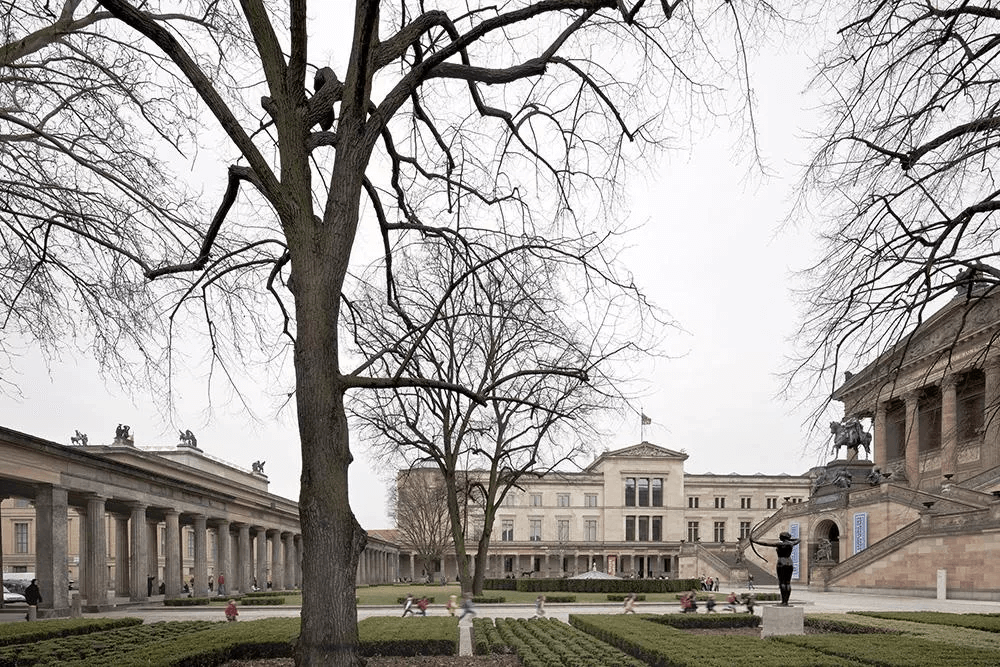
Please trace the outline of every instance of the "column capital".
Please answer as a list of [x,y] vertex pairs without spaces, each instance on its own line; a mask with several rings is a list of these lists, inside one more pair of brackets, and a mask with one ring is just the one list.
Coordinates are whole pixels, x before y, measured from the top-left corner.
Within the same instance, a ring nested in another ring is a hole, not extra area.
[[940,386],[942,390],[949,389],[955,389],[960,379],[960,375],[956,373],[950,373],[950,374],[943,376],[940,382]]
[[916,403],[920,398],[922,394],[922,388],[916,388],[908,391],[902,394],[902,398],[906,403],[908,405],[912,403]]
[[1000,369],[1000,355],[994,354],[990,354],[986,359],[983,364],[984,369],[993,371],[994,370]]

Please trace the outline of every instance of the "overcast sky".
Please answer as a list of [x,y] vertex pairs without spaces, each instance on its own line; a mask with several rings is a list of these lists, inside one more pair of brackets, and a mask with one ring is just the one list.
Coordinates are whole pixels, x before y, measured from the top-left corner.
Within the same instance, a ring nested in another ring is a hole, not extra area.
[[[808,79],[809,50],[798,43],[792,48],[768,48],[751,62],[761,150],[772,176],[762,179],[744,156],[734,159],[734,147],[746,143],[723,125],[697,144],[667,153],[654,170],[629,185],[630,225],[637,228],[625,257],[648,296],[686,330],[666,340],[666,350],[673,358],[650,361],[644,374],[650,390],[637,408],[654,420],[644,433],[647,441],[690,454],[685,469],[690,473],[801,473],[827,458],[818,452],[824,439],[816,434],[810,443],[803,419],[823,398],[800,396],[804,409],[778,399],[779,378],[796,320],[792,274],[815,259],[817,249],[807,220],[797,229],[778,230],[791,208],[801,164],[808,160],[807,134],[816,127],[815,100],[801,95]],[[130,424],[139,447],[176,445],[178,429],[192,429],[205,453],[249,469],[252,461],[264,459],[272,493],[297,499],[300,468],[297,432],[291,407],[280,409],[283,388],[261,385],[259,394],[252,395],[258,419],[249,418],[238,402],[215,396],[209,413],[203,377],[178,378],[174,423],[163,419],[163,388],[131,397],[105,382],[85,350],[65,349],[61,359],[49,364],[30,348],[18,362],[15,381],[22,395],[0,394],[0,425],[65,444],[76,429],[88,433],[91,444],[111,444],[118,423]],[[385,500],[389,471],[375,471],[355,440],[351,482],[352,505],[363,527],[371,529],[390,527]],[[616,434],[594,449],[624,447],[641,441],[637,414],[608,429]]]

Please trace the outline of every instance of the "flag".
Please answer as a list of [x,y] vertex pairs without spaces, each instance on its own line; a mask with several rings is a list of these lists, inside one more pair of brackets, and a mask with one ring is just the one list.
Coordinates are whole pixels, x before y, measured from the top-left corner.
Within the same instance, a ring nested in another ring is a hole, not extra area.
[[643,413],[641,413],[641,425],[645,426],[646,425],[650,425],[652,422],[651,418],[646,415]]

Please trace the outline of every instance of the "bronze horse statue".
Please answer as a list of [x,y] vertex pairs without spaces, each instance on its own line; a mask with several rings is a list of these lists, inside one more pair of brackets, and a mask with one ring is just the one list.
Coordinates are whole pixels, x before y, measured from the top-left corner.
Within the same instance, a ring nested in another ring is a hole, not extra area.
[[830,422],[830,430],[834,435],[833,452],[835,456],[839,456],[839,447],[845,447],[849,450],[854,449],[856,453],[860,448],[864,448],[866,456],[870,457],[872,435],[866,432],[858,419],[852,417],[840,422]]

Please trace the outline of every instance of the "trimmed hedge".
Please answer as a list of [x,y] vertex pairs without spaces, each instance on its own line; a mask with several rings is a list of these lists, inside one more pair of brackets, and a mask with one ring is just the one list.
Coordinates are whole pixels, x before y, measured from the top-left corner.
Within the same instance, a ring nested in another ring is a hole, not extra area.
[[506,602],[506,598],[503,596],[475,596],[472,598],[474,603],[481,604],[500,604]]
[[162,603],[166,606],[196,606],[209,605],[212,599],[208,598],[181,597],[183,598],[164,599]]
[[970,647],[906,636],[868,635],[835,635],[815,635],[781,636],[772,638],[783,644],[806,648],[841,658],[882,667],[994,667],[1000,663],[1000,651]]
[[244,596],[241,602],[244,606],[270,606],[283,605],[285,601],[284,597],[269,596],[265,597],[256,597]]
[[555,619],[509,619],[496,619],[496,630],[501,642],[515,652],[525,667],[604,667],[611,665],[626,667],[645,667],[644,663],[639,662],[615,648]]
[[457,655],[459,643],[458,619],[450,616],[441,617],[421,617],[419,621],[397,617],[371,617],[358,622],[359,637],[361,644],[360,651],[363,656],[368,657],[379,655],[396,656],[437,655]]
[[561,578],[539,579],[524,578],[520,579],[485,579],[483,588],[493,590],[512,590],[541,593],[552,592],[585,593],[663,593],[687,591],[700,588],[700,581],[696,579],[678,579],[674,580],[658,579],[575,579]]
[[[617,602],[624,602],[624,601],[628,594],[614,594],[608,594],[606,597],[608,601]],[[646,601],[646,594],[637,594],[635,598],[636,601]]]
[[941,612],[850,612],[858,615],[891,620],[897,620],[967,628],[995,633],[1000,632],[1000,614],[976,614],[972,613],[960,614]]
[[680,629],[739,628],[746,627],[755,628],[760,626],[761,617],[753,614],[706,614],[682,613],[681,614],[645,615],[641,618],[657,623]]
[[806,615],[804,619],[804,626],[822,632],[848,634],[886,634],[897,635],[906,634],[904,631],[871,625],[867,625],[840,620],[830,619],[819,619]]
[[140,625],[144,622],[141,618],[125,617],[121,618],[85,618],[44,620],[31,623],[6,623],[0,624],[0,647],[21,644],[38,642],[56,638],[80,635]]
[[[405,603],[407,597],[403,596],[397,598],[397,604],[401,605]],[[435,596],[428,596],[427,599],[429,603],[433,604],[435,601]],[[413,600],[413,604],[415,608],[417,600],[421,598],[414,595]]]
[[692,634],[650,620],[647,616],[601,615],[573,615],[569,616],[572,625],[638,659],[653,665],[668,665],[672,667],[731,667],[735,664],[748,664],[757,667],[846,667],[858,663],[812,650],[746,636],[723,637]]
[[288,595],[295,595],[300,594],[300,592],[292,591],[252,591],[244,594],[243,597],[246,598],[271,597],[282,597]]

